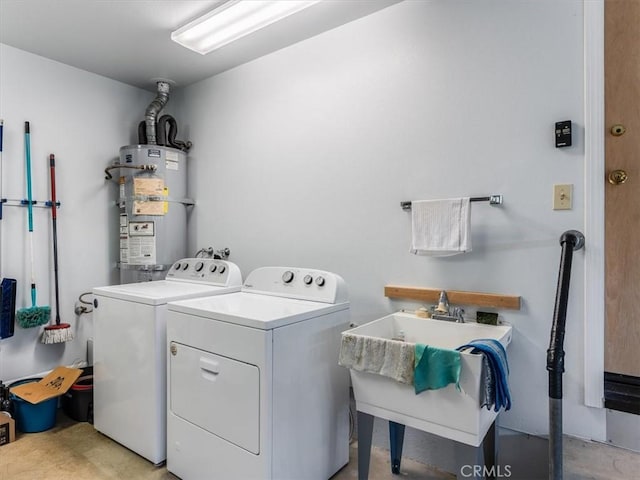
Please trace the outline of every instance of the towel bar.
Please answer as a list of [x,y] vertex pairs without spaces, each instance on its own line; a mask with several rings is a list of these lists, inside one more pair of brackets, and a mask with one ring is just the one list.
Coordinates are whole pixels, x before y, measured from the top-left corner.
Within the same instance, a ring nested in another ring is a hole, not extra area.
[[[470,202],[489,202],[490,205],[499,205],[503,204],[503,195],[488,195],[490,196],[478,197],[474,197],[470,198]],[[412,202],[410,201],[403,201],[399,204],[403,210],[411,210],[411,206]]]

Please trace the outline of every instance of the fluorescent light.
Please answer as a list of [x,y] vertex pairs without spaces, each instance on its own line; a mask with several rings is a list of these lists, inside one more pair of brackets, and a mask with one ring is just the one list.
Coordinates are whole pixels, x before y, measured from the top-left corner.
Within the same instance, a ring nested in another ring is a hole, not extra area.
[[210,12],[171,33],[171,39],[185,47],[204,55],[219,48],[300,11],[319,2],[321,0],[230,0]]

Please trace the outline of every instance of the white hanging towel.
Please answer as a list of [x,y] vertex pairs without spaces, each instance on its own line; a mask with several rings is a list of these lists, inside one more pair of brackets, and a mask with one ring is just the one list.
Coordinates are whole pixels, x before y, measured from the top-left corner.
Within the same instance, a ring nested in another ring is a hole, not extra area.
[[411,205],[412,219],[412,243],[410,252],[414,254],[433,256],[448,256],[471,251],[470,218],[471,210],[469,197],[449,199],[413,201]]

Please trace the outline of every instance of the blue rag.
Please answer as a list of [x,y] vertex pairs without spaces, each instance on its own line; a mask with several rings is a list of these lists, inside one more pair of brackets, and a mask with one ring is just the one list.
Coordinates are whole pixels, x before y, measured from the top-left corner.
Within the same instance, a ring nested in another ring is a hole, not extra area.
[[495,384],[489,389],[493,391],[494,398],[490,399],[490,404],[486,407],[490,409],[492,403],[495,412],[499,411],[503,407],[508,411],[511,407],[511,401],[508,383],[509,368],[506,351],[501,343],[494,339],[478,339],[470,342],[457,348],[458,351],[472,347],[471,353],[481,353],[488,360],[488,364],[490,371],[489,379],[492,377]]
[[417,343],[415,344],[414,377],[414,389],[416,394],[426,390],[433,390],[445,387],[451,383],[455,383],[459,390],[459,380],[461,368],[461,361],[459,351],[439,348]]

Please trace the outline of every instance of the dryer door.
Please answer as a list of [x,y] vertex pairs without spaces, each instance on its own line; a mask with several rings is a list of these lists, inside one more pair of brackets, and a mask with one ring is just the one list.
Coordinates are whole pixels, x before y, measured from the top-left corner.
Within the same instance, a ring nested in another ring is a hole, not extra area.
[[254,454],[259,454],[259,407],[260,403],[259,378],[259,369],[255,366],[178,343],[171,342],[170,366],[170,408],[173,413],[187,421]]

